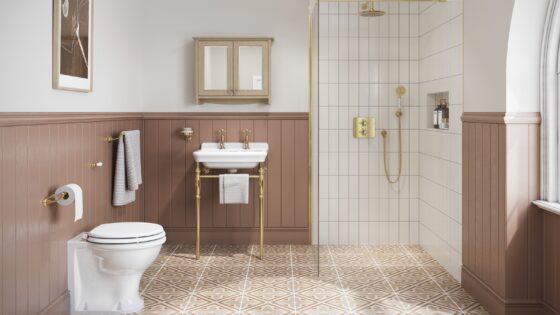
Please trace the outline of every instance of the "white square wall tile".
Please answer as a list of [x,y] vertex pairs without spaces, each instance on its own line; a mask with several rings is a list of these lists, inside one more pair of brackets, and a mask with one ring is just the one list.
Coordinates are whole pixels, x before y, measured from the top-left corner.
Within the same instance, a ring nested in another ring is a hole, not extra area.
[[349,219],[347,219],[351,222],[357,222],[359,219],[359,204],[358,199],[349,199]]
[[348,240],[349,244],[351,244],[355,245],[359,244],[359,223],[357,222],[349,222],[348,226],[349,226]]
[[372,222],[372,221],[376,222],[380,221],[380,200],[378,199],[369,199],[369,221]]
[[380,244],[389,244],[389,238],[390,240],[389,233],[389,222],[380,222],[379,225],[379,240]]
[[399,244],[399,223],[397,222],[389,222],[389,244],[391,245],[395,245]]
[[359,199],[359,218],[360,222],[365,222],[369,221],[369,199]]
[[371,245],[380,245],[379,232],[379,222],[369,222],[369,232],[368,230],[369,235],[369,239],[368,244]]
[[419,244],[419,230],[418,223],[416,222],[411,222],[410,225],[410,243],[413,244]]
[[329,176],[329,193],[328,198],[339,198],[339,186],[338,182],[339,178],[338,176]]
[[329,207],[328,209],[329,203],[329,199],[324,198],[320,198],[319,201],[319,218],[320,222],[328,221],[329,215]]
[[349,177],[347,176],[340,176],[338,177],[339,181],[339,198],[344,198],[340,200],[343,200],[348,199],[349,197]]
[[359,222],[359,244],[365,245],[368,244],[369,240],[369,223],[367,222]]
[[410,239],[410,223],[408,222],[400,222],[399,225],[399,244],[404,245],[406,245],[411,244]]
[[349,223],[347,222],[339,222],[338,225],[338,243],[341,245],[346,245],[350,244],[349,240]]
[[345,198],[341,198],[343,199],[338,199],[338,204],[339,219],[338,217],[339,222],[345,222],[349,220],[349,199]]
[[338,222],[339,220],[339,204],[338,199],[329,199],[329,212],[328,221],[333,222]]
[[329,222],[328,233],[329,234],[328,239],[328,244],[333,245],[337,245],[339,244],[338,231],[339,233],[338,222]]
[[329,222],[320,222],[319,225],[319,240],[320,244],[329,244]]

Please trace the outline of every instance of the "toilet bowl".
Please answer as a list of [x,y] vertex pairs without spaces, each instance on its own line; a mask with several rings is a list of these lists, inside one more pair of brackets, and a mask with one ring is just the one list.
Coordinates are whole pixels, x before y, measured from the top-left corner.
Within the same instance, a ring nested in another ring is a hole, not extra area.
[[152,264],[159,254],[162,245],[166,240],[165,232],[160,225],[151,223],[133,222],[123,222],[100,225],[89,232],[79,234],[68,242],[68,284],[71,300],[71,314],[124,314],[136,312],[143,308],[144,302],[139,292],[139,284],[144,271]]

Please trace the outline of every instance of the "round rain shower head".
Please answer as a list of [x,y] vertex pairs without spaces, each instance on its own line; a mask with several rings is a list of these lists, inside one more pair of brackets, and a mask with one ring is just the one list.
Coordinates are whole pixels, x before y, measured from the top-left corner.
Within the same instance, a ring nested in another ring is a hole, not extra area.
[[366,1],[361,4],[361,8],[359,12],[359,15],[363,17],[379,17],[385,15],[385,12],[380,10],[376,10],[374,7],[374,1]]

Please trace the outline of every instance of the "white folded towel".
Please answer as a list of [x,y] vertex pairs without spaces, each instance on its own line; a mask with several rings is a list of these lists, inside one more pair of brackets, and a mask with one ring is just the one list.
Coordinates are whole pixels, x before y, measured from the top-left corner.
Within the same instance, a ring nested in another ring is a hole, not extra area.
[[140,130],[134,130],[132,131],[124,131],[121,136],[118,143],[115,162],[115,170],[113,192],[113,199],[112,204],[115,206],[122,206],[134,202],[139,185],[142,184],[141,167],[140,138]]
[[219,177],[219,192],[220,204],[249,204],[249,174],[220,174]]

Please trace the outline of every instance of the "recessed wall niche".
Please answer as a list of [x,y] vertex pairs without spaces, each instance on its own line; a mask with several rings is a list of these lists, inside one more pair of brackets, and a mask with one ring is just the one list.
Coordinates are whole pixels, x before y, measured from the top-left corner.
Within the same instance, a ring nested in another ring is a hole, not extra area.
[[449,130],[450,115],[449,104],[449,91],[442,92],[432,93],[427,94],[426,119],[425,126],[430,129],[445,130]]

